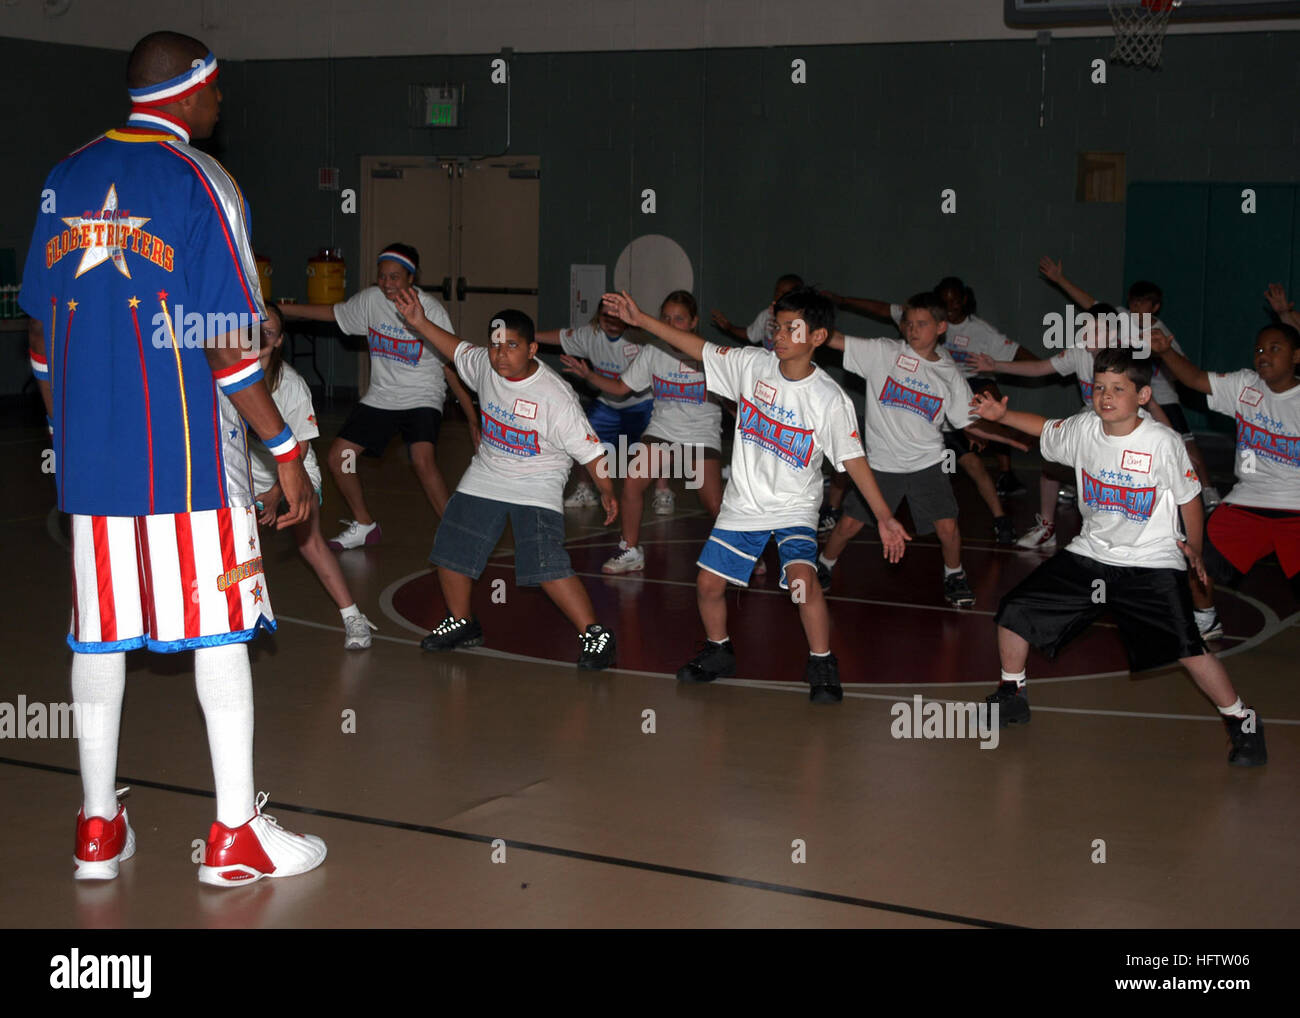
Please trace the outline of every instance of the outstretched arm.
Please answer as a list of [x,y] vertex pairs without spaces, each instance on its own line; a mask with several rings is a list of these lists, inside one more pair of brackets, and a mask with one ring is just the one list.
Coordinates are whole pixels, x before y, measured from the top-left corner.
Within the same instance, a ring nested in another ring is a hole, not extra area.
[[307,304],[288,303],[278,305],[285,319],[301,319],[333,323],[336,321],[334,313],[334,304]]
[[404,320],[407,326],[429,341],[441,355],[454,365],[455,351],[462,340],[429,321],[418,297],[418,293],[412,287],[397,292],[394,301],[398,315]]
[[546,346],[562,346],[560,335],[563,330],[556,329],[554,330],[541,330],[535,332],[535,340],[538,344]]
[[720,311],[714,309],[711,314],[711,319],[714,326],[734,339],[744,342],[748,342],[748,331],[743,327],[733,323]]
[[604,306],[608,311],[635,328],[639,328],[662,339],[691,358],[698,361],[702,360],[706,342],[700,337],[692,333],[677,329],[641,311],[629,295],[624,293],[605,293]]
[[893,516],[881,493],[875,478],[864,455],[843,461],[844,469],[859,489],[876,519],[886,558],[892,563],[900,561],[905,551],[906,543],[912,538]]
[[892,322],[891,305],[889,301],[882,301],[877,299],[846,297],[830,291],[822,290],[820,294],[829,299],[838,306],[865,315],[877,317]]
[[1064,276],[1061,261],[1053,261],[1049,256],[1043,256],[1039,263],[1039,269],[1043,276],[1063,291],[1072,302],[1085,310],[1093,306],[1096,302],[1091,294],[1079,287]]
[[1195,365],[1172,347],[1172,338],[1159,329],[1153,329],[1150,338],[1152,353],[1161,357],[1162,362],[1179,382],[1194,390],[1208,395],[1212,392],[1208,373]]
[[634,391],[620,379],[609,379],[592,370],[585,360],[565,354],[560,357],[565,372],[577,375],[585,381],[609,395],[616,397],[623,397],[629,395]]
[[986,391],[976,395],[971,405],[972,410],[983,420],[1001,424],[1007,427],[1035,437],[1040,437],[1047,419],[1036,414],[1008,410],[1008,396],[998,400]]
[[988,355],[982,353],[975,356],[975,364],[977,371],[983,373],[993,372],[1024,377],[1035,377],[1051,375],[1056,373],[1050,359],[1020,359],[1018,353],[1015,361],[996,361]]
[[971,424],[962,429],[966,434],[988,442],[999,442],[1009,445],[1022,451],[1028,451],[1029,445],[1022,441],[1020,433],[1006,426],[984,421],[977,424]]

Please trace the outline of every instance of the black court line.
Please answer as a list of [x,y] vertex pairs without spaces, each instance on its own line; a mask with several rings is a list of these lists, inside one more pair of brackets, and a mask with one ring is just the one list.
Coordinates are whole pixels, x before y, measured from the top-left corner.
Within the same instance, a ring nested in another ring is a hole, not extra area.
[[[267,801],[267,808],[491,845],[495,841],[503,841],[507,848],[661,874],[676,876],[917,917],[988,929],[1029,929],[1018,925],[794,886],[547,845],[525,842],[445,828],[279,802]],[[215,792],[196,788],[118,775],[116,783],[211,799],[215,799]],[[79,777],[78,769],[4,757],[0,757],[1,764]]]

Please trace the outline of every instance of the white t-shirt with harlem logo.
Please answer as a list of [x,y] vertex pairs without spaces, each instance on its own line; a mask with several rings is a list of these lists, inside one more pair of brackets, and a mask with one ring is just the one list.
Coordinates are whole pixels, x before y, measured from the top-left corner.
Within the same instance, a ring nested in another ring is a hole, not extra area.
[[845,461],[864,455],[853,405],[847,394],[820,367],[798,382],[784,378],[777,355],[764,350],[706,344],[703,358],[708,390],[737,403],[736,432],[729,479],[716,525],[729,530],[756,531],[795,526],[816,527],[822,496],[821,466],[824,456],[840,471]]
[[774,335],[775,317],[770,306],[762,309],[747,328],[746,333],[748,341],[752,344],[761,345],[767,350],[772,350],[774,346]]
[[1074,467],[1083,523],[1081,532],[1066,550],[1111,565],[1152,568],[1186,569],[1186,561],[1176,542],[1184,538],[1179,508],[1199,495],[1201,486],[1179,434],[1150,418],[1141,418],[1135,430],[1126,436],[1106,435],[1102,419],[1089,408],[1070,418],[1046,421],[1039,444],[1044,458]]
[[928,361],[917,354],[906,341],[887,338],[865,339],[846,336],[843,360],[844,368],[866,378],[865,446],[871,468],[889,473],[912,473],[934,465],[943,460],[944,445],[941,429],[945,420],[960,430],[975,420],[970,408],[972,392],[956,363],[937,347],[938,360]]
[[[303,459],[303,464],[315,489],[321,490],[321,473],[310,440],[319,436],[319,432],[310,390],[302,376],[289,363],[282,363],[280,377],[272,398],[282,417],[299,443],[306,442],[307,446]],[[278,482],[278,463],[264,443],[251,436],[248,445],[252,473],[254,494],[264,494]]]
[[709,398],[703,368],[698,362],[683,359],[679,354],[667,352],[652,344],[645,344],[634,362],[623,374],[622,381],[634,390],[650,389],[653,393],[654,403],[650,419],[645,429],[645,434],[681,445],[701,445],[721,451],[721,406]]
[[511,381],[492,369],[488,349],[462,341],[455,350],[455,368],[465,383],[479,394],[482,435],[480,446],[457,486],[457,491],[488,499],[563,512],[563,491],[573,460],[583,465],[599,457],[603,450],[583,411],[576,393],[557,373],[538,360],[535,372],[520,381]]
[[[386,298],[379,286],[372,286],[333,306],[334,316],[340,328],[346,334],[367,336],[370,355],[370,386],[360,401],[366,405],[385,410],[404,410],[428,406],[441,411],[445,402],[447,387],[443,367],[447,362],[416,333],[408,329],[396,312],[395,305]],[[416,289],[425,314],[431,322],[448,332],[452,332],[452,323],[441,303],[435,297]]]
[[979,354],[986,354],[996,361],[1013,361],[1020,348],[1018,344],[1001,333],[987,322],[972,313],[959,324],[949,323],[942,343],[942,349],[948,353],[963,375],[968,379],[977,375],[975,360]]
[[1254,370],[1243,370],[1228,374],[1208,373],[1211,389],[1207,402],[1210,409],[1236,418],[1236,484],[1223,501],[1239,505],[1273,509],[1300,510],[1300,383],[1280,394],[1273,392]]
[[[596,373],[605,378],[617,380],[637,358],[643,348],[641,344],[631,341],[626,332],[618,338],[610,338],[597,326],[586,325],[578,327],[560,330],[560,344],[565,353],[571,356],[584,358],[589,361]],[[613,397],[601,392],[597,399],[611,408],[620,410],[646,403],[652,397],[645,391],[635,391],[625,397]]]

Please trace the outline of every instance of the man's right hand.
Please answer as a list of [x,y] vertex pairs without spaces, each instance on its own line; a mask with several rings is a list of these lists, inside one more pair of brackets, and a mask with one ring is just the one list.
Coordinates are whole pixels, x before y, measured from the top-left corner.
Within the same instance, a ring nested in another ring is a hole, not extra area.
[[277,531],[304,521],[310,517],[311,502],[315,497],[314,489],[305,469],[300,455],[291,460],[278,463],[277,470],[280,488],[288,505],[287,511],[279,517],[276,523]]

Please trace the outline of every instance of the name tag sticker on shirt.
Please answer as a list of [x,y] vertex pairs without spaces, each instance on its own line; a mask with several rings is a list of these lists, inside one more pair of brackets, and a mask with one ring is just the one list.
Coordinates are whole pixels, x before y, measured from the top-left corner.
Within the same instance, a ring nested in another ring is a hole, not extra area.
[[898,366],[909,372],[915,372],[919,367],[919,362],[918,358],[903,354],[899,354],[896,362]]
[[969,346],[969,337],[962,335],[955,335],[951,337],[951,344],[959,348],[965,348]]
[[1239,397],[1239,401],[1252,407],[1258,406],[1262,399],[1262,392],[1250,386],[1245,386]]
[[630,359],[634,359],[639,354],[639,348],[634,344],[623,344],[623,350],[624,356]]
[[517,416],[531,420],[535,419],[537,414],[538,404],[534,402],[527,401],[522,399],[517,399],[514,405],[513,413]]
[[761,381],[756,381],[755,397],[759,401],[766,404],[771,405],[775,402],[777,391],[775,387]]
[[1149,474],[1151,469],[1152,459],[1152,454],[1125,450],[1122,457],[1121,470]]

